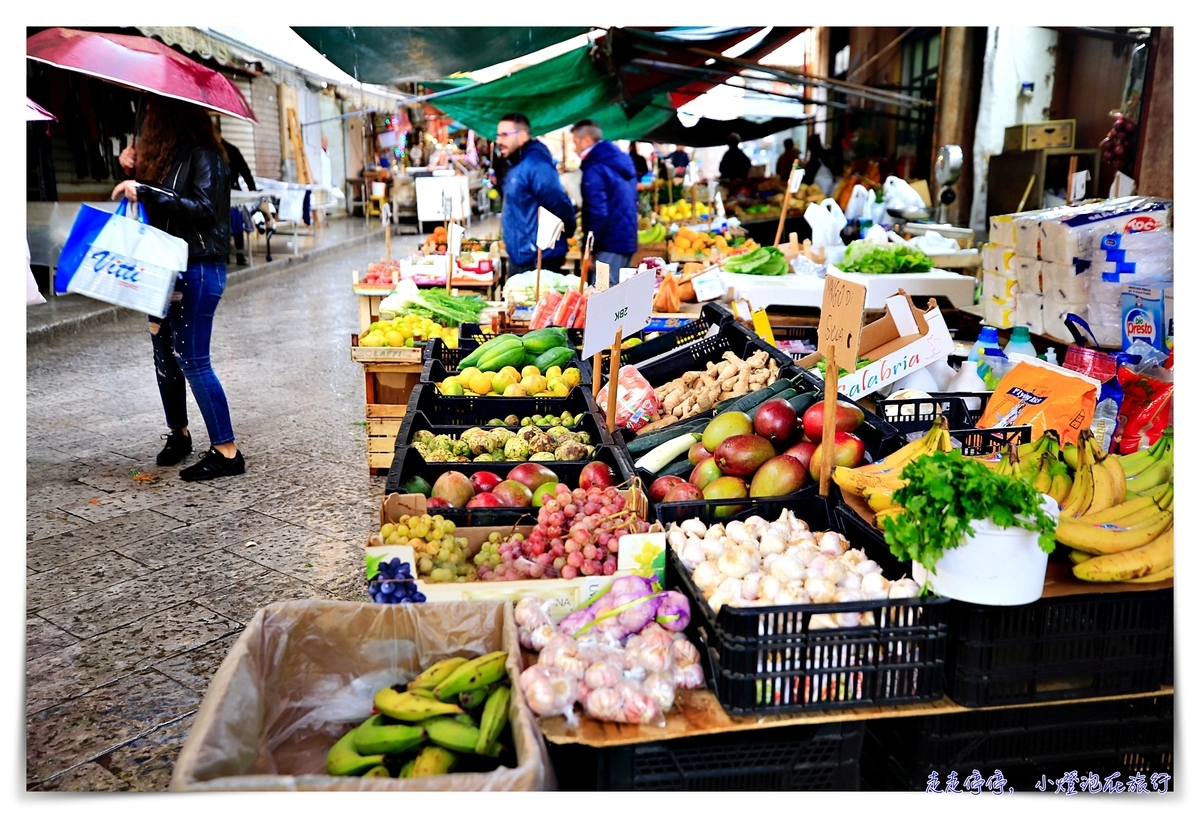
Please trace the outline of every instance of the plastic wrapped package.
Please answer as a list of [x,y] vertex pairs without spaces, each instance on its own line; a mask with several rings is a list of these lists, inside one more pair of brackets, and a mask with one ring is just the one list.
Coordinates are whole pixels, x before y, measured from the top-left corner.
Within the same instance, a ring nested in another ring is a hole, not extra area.
[[186,742],[174,767],[170,787],[174,791],[368,791],[422,790],[437,791],[534,790],[554,789],[553,773],[538,728],[518,684],[514,684],[509,716],[519,766],[485,773],[458,773],[415,779],[336,777],[326,774],[327,752],[350,728],[370,716],[375,691],[389,684],[410,679],[430,664],[451,656],[476,656],[500,649],[507,650],[509,675],[516,678],[521,666],[516,625],[511,605],[501,600],[451,602],[413,606],[314,600],[279,602],[259,610],[231,649],[209,685]]
[[[626,365],[619,369],[617,381],[616,426],[636,432],[648,423],[651,417],[659,411],[659,402],[653,386],[642,376],[634,365]],[[600,390],[596,398],[598,405],[602,408],[607,406],[610,384],[606,384]]]
[[541,329],[551,326],[556,311],[563,300],[563,296],[552,288],[548,288],[542,292],[532,312],[530,320],[530,329]]

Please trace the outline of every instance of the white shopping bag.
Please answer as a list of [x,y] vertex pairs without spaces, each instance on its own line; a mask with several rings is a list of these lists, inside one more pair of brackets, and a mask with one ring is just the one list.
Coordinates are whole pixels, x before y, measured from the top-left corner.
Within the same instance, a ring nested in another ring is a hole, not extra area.
[[178,273],[187,268],[188,248],[186,241],[148,225],[144,207],[138,203],[136,219],[126,217],[127,199],[112,213],[84,204],[80,209],[59,259],[55,277],[55,292],[79,294],[162,318],[166,316]]

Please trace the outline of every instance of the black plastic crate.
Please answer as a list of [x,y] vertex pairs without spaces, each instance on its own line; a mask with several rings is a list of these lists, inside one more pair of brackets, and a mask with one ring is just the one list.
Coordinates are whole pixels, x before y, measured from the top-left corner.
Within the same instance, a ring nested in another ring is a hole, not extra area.
[[787,352],[796,363],[817,349],[818,341],[818,326],[772,326],[772,333],[776,341],[803,341],[814,349],[807,352]]
[[[527,326],[509,328],[499,333],[484,333],[479,323],[475,322],[465,322],[460,325],[459,332],[460,345],[465,340],[471,341],[476,345],[504,333],[523,335],[531,331]],[[577,348],[582,344],[584,330],[580,328],[566,328],[568,342]]]
[[960,452],[965,456],[978,456],[1002,453],[1007,451],[1010,443],[1022,444],[1030,442],[1032,437],[1032,426],[1016,426],[1012,427],[998,427],[986,429],[949,429],[950,437],[961,445]]
[[[401,492],[404,484],[414,476],[421,476],[432,485],[441,474],[449,471],[458,471],[469,477],[478,471],[490,471],[503,478],[519,463],[492,462],[446,463],[427,463],[415,449],[405,447],[397,449],[386,483],[386,493]],[[460,526],[497,526],[517,524],[523,520],[528,524],[536,522],[537,508],[500,507],[496,508],[441,508],[437,512]],[[625,452],[617,446],[603,446],[597,448],[595,455],[588,460],[555,462],[548,461],[543,464],[553,470],[560,480],[574,488],[578,486],[582,469],[590,462],[600,461],[610,466],[615,473],[619,484],[630,480],[632,471]]]
[[[706,656],[706,677],[725,710],[734,714],[763,714],[936,700],[943,694],[947,599],[939,597],[876,600],[859,602],[737,608],[725,605],[715,615],[672,549],[668,549],[666,583],[689,597],[694,611],[688,633]],[[830,502],[821,497],[806,497],[755,510],[769,521],[787,506],[814,531],[835,530],[845,534],[854,548],[860,548],[879,563],[888,579],[900,579],[896,559],[841,527],[840,520],[830,512]],[[871,611],[874,625],[830,629],[810,628],[812,615]],[[754,512],[742,512],[734,517],[742,520]]]
[[859,789],[859,757],[864,733],[863,722],[841,722],[830,724],[779,727],[602,748],[548,744],[549,754],[560,790],[639,791],[851,791]]
[[408,412],[420,411],[439,421],[439,425],[468,427],[484,424],[490,419],[514,414],[520,417],[549,414],[560,415],[566,410],[574,414],[591,412],[598,413],[590,388],[575,387],[566,398],[529,396],[525,397],[480,396],[473,395],[451,396],[441,394],[434,383],[418,383],[413,389],[408,402]]
[[[433,422],[433,417],[420,410],[406,414],[396,438],[396,448],[410,444],[418,431],[427,430],[436,435],[448,435],[456,439],[469,428],[482,428],[486,430],[497,428],[505,428],[515,432],[521,430],[521,426],[489,426],[481,423],[471,427],[437,424]],[[614,445],[613,440],[600,416],[586,411],[580,423],[568,428],[572,431],[580,431],[587,432],[591,439],[590,445]],[[539,426],[542,431],[550,428]]]
[[[455,358],[453,368],[447,366],[440,359],[425,359],[420,379],[420,383],[438,384],[447,377],[458,374],[457,361],[467,354],[464,350],[452,350],[443,348],[443,356]],[[562,369],[573,367],[578,368],[580,372],[580,386],[587,387],[589,394],[592,380],[591,362],[580,361],[576,355]]]
[[[706,337],[712,327],[720,326],[735,319],[727,308],[713,304],[704,304],[698,318],[674,330],[664,333],[623,350],[620,357],[621,365],[636,364]],[[646,333],[640,332],[636,335],[640,338]]]
[[[876,412],[902,434],[928,431],[939,416],[945,416],[951,429],[963,429],[972,427],[977,423],[990,396],[990,392],[961,392],[957,393],[930,393],[930,398],[920,398],[896,400],[892,399],[882,399],[876,402]],[[980,401],[978,410],[969,409],[966,399],[976,399]]]
[[1046,778],[1046,791],[1054,792],[1055,781],[1073,770],[1081,780],[1095,773],[1101,781],[1117,772],[1122,784],[1134,773],[1143,773],[1149,790],[1151,777],[1158,772],[1173,775],[1174,716],[1172,695],[1121,700],[993,710],[959,714],[875,720],[867,724],[862,764],[864,789],[925,792],[935,772],[942,791],[951,772],[956,772],[960,786],[975,770],[986,780],[999,770],[1006,780],[1003,790],[1038,791],[1038,783]]
[[988,606],[956,601],[950,606],[950,632],[946,670],[947,695],[961,705],[972,707],[1052,701],[1160,690],[1173,636],[1173,587],[1163,590],[1089,594],[1041,599],[1024,606]]

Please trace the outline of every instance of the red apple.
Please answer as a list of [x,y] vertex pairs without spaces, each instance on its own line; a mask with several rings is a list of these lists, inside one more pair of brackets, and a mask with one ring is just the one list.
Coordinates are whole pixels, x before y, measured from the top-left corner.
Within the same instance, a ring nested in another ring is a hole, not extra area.
[[681,502],[703,500],[704,496],[701,490],[691,483],[682,482],[672,486],[664,495],[661,502]]
[[813,454],[817,447],[817,444],[807,441],[801,441],[788,448],[780,454],[791,456],[800,461],[806,473],[809,469]]
[[473,488],[476,493],[485,492],[490,492],[501,482],[501,478],[497,475],[491,472],[485,471],[480,471],[471,475],[470,480]]
[[759,407],[754,416],[754,430],[756,434],[767,439],[773,444],[779,445],[784,444],[796,435],[797,415],[795,410],[785,398],[773,398],[765,402]]
[[[849,432],[836,432],[834,438],[834,466],[843,466],[849,468],[857,467],[863,463],[865,454],[865,448],[861,439]],[[809,467],[809,471],[814,481],[819,481],[820,477],[821,459],[823,455],[823,443],[818,445],[813,453]]]
[[501,507],[505,505],[496,495],[490,492],[483,492],[474,496],[466,505],[467,508],[490,507]]
[[532,490],[522,483],[516,480],[505,480],[498,484],[491,493],[500,501],[501,505],[509,507],[530,507],[532,503]]
[[656,479],[651,485],[649,489],[650,498],[655,502],[661,502],[668,490],[675,486],[685,482],[681,477],[670,475],[666,475]]
[[580,475],[580,488],[587,490],[594,486],[601,489],[615,485],[617,477],[611,467],[601,461],[594,461],[584,466]]
[[[835,432],[853,432],[864,422],[864,412],[856,406],[839,401],[836,405],[835,418]],[[805,434],[812,442],[820,442],[823,430],[823,423],[824,401],[813,404],[803,415],[803,426]]]
[[451,506],[444,499],[435,497],[426,498],[426,508],[447,508]]
[[557,476],[552,470],[538,462],[526,462],[514,467],[507,475],[507,480],[515,480],[525,485],[530,491],[548,482],[557,482]]

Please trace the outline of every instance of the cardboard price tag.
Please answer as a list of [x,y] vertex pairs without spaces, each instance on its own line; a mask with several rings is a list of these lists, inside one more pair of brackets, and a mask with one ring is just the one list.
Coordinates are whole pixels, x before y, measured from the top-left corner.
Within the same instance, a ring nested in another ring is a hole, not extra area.
[[596,274],[595,279],[595,288],[596,292],[602,292],[608,290],[610,283],[610,264],[598,261],[595,265]]
[[865,286],[831,274],[826,274],[818,332],[819,338],[818,349],[823,355],[831,342],[835,346],[836,354],[835,361],[826,365],[836,365],[850,372],[855,371],[860,346],[864,307],[867,293]]
[[648,270],[606,290],[593,293],[588,299],[588,313],[581,356],[586,358],[612,346],[617,333],[623,338],[644,328],[648,322],[654,297],[655,271]]
[[537,246],[543,250],[549,250],[554,246],[561,234],[564,226],[562,221],[549,211],[539,206],[538,211],[538,226],[536,242]]

